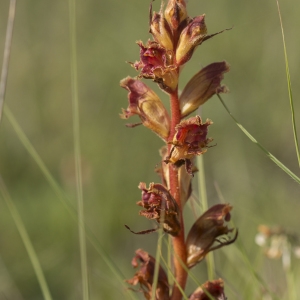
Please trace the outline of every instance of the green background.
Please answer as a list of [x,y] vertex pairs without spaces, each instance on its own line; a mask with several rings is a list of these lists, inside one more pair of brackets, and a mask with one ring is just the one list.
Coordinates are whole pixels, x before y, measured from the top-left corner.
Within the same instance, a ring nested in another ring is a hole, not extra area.
[[[136,71],[124,62],[139,60],[139,50],[134,41],[148,39],[148,13],[149,1],[134,0],[120,1],[115,0],[105,1],[77,0],[77,19],[78,88],[80,105],[80,130],[83,167],[84,209],[86,221],[102,246],[128,279],[134,275],[130,262],[136,248],[142,248],[155,255],[158,234],[135,236],[125,229],[124,223],[137,231],[150,228],[154,225],[138,215],[139,208],[134,204],[140,199],[139,182],[160,181],[153,170],[159,162],[158,149],[164,144],[157,136],[142,126],[132,129],[126,128],[118,115],[127,105],[127,92],[119,87],[119,81],[126,76],[137,76]],[[232,30],[223,33],[206,42],[198,48],[192,59],[184,68],[180,82],[181,89],[198,70],[212,62],[226,60],[231,66],[231,71],[225,75],[224,83],[231,89],[223,98],[233,114],[264,146],[299,177],[299,171],[295,151],[286,79],[282,38],[276,2],[268,0],[238,1],[229,0],[209,1],[189,0],[188,10],[191,17],[205,13],[208,32],[212,33],[234,26]],[[76,188],[73,163],[74,154],[71,95],[69,9],[67,1],[18,1],[9,70],[8,84],[5,101],[40,156],[76,208]],[[226,112],[216,96],[202,107],[202,116],[213,121],[209,134],[217,145],[209,150],[204,157],[209,205],[220,202],[216,187],[220,189],[225,201],[233,205],[232,219],[239,230],[238,245],[244,248],[252,266],[281,300],[286,298],[286,281],[281,262],[268,260],[254,241],[258,224],[279,225],[300,235],[299,228],[300,199],[298,185],[265,156],[240,130]],[[21,215],[42,265],[53,299],[82,299],[78,227],[18,138],[5,114],[0,127],[0,173]],[[25,300],[43,299],[34,271],[6,204],[0,196],[0,299]],[[225,279],[228,299],[262,299],[263,288],[253,278],[251,269],[238,254],[237,247],[232,245],[215,252],[217,276]],[[288,51],[296,117],[299,117],[300,102],[299,66],[300,62],[299,16],[300,4],[295,0],[281,2],[282,14]],[[109,269],[101,256],[91,244],[87,244],[91,299],[119,299],[128,296],[124,288]],[[0,48],[3,53],[9,1],[1,0],[0,5]],[[206,264],[204,262],[192,269],[201,283],[207,280]],[[186,231],[191,226],[194,219],[191,207],[185,207]],[[293,273],[299,284],[299,260],[292,258]],[[167,96],[150,83],[162,99],[167,105]],[[187,295],[195,289],[193,283],[188,284]],[[156,1],[153,8],[158,12],[160,2]],[[193,197],[199,199],[195,187]]]

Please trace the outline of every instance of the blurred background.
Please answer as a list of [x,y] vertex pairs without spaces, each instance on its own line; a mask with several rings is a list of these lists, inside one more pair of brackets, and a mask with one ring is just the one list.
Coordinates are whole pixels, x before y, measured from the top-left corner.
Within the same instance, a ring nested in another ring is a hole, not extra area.
[[[134,41],[148,39],[148,15],[149,1],[132,0],[122,1],[77,0],[77,31],[78,81],[85,218],[89,227],[103,248],[127,278],[131,278],[134,273],[130,263],[136,249],[142,248],[155,256],[158,234],[136,236],[125,229],[124,223],[136,231],[152,228],[154,224],[137,215],[139,208],[134,204],[140,199],[139,182],[160,181],[154,169],[160,160],[158,149],[164,144],[157,136],[142,126],[131,129],[125,127],[126,122],[117,116],[127,105],[127,92],[119,87],[119,81],[126,76],[137,76],[136,71],[125,62],[139,60],[139,50]],[[299,186],[246,137],[232,120],[218,99],[214,97],[202,107],[202,116],[213,121],[209,134],[217,145],[209,150],[204,156],[209,206],[224,201],[233,205],[232,219],[240,231],[237,244],[243,255],[235,244],[214,252],[217,276],[225,279],[228,299],[264,299],[264,288],[255,280],[254,270],[280,299],[288,299],[287,278],[280,259],[270,260],[263,253],[263,249],[255,243],[258,225],[279,226],[300,236],[299,216],[300,208]],[[191,17],[205,13],[209,34],[226,28],[235,27],[202,44],[183,70],[180,85],[181,89],[198,70],[210,63],[225,60],[231,64],[231,71],[225,75],[224,83],[231,89],[223,98],[233,114],[251,134],[292,171],[300,176],[294,144],[281,33],[276,1],[238,1],[230,0],[208,1],[190,0],[187,5]],[[5,102],[53,176],[64,191],[72,205],[76,208],[76,185],[74,173],[74,153],[71,97],[69,10],[68,1],[18,1]],[[73,300],[82,299],[78,226],[18,137],[5,114],[0,127],[0,173],[27,229],[44,271],[53,299]],[[0,300],[39,300],[43,297],[27,253],[5,202],[0,196]],[[300,118],[299,86],[300,42],[298,35],[300,6],[298,0],[280,1],[290,68],[296,117]],[[89,280],[92,299],[119,299],[128,295],[99,252],[87,241]],[[0,5],[0,47],[2,60],[9,4],[9,0],[1,0]],[[204,262],[192,270],[201,283],[207,280],[206,264]],[[292,256],[291,266],[295,282],[300,282],[300,260]],[[187,231],[195,219],[188,204],[185,209]],[[199,200],[197,193],[197,176],[195,176],[193,198]],[[151,84],[167,105],[167,96]],[[196,288],[190,282],[187,289],[188,294]],[[160,1],[155,1],[154,10],[159,11]],[[300,293],[300,284],[295,292]]]

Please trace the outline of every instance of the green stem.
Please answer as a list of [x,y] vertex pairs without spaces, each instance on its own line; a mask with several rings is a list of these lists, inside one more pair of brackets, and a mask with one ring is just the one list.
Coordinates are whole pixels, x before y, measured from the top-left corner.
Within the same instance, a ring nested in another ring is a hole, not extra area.
[[86,246],[86,238],[84,216],[83,194],[82,187],[81,155],[80,142],[79,108],[78,93],[78,88],[77,84],[78,80],[77,71],[77,64],[76,41],[76,11],[75,0],[69,0],[70,20],[71,49],[71,74],[72,96],[73,120],[74,147],[75,153],[75,163],[76,183],[77,191],[78,213],[78,219],[79,241],[80,249],[81,271],[82,278],[83,298],[85,300],[89,300],[88,277],[87,259]]

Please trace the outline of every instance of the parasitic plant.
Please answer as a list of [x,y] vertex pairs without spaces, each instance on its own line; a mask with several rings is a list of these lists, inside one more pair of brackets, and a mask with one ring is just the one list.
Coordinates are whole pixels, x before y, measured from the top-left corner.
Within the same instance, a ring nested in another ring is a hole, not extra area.
[[[204,154],[210,146],[212,139],[208,137],[208,128],[213,122],[208,119],[204,122],[199,115],[189,116],[215,94],[228,92],[226,86],[221,84],[224,74],[229,71],[229,65],[223,61],[210,64],[194,75],[180,93],[178,87],[180,73],[182,68],[191,58],[196,48],[209,39],[223,31],[208,35],[205,20],[205,14],[192,18],[188,16],[185,0],[169,0],[166,6],[162,4],[159,13],[153,12],[151,2],[150,9],[150,32],[153,39],[144,44],[141,40],[137,42],[140,49],[140,60],[130,64],[140,73],[136,78],[127,77],[121,81],[120,85],[128,91],[128,108],[122,110],[121,118],[126,119],[137,114],[142,122],[135,124],[127,124],[128,128],[143,125],[151,130],[163,140],[165,144],[160,151],[162,159],[158,172],[161,176],[161,182],[147,184],[143,182],[139,183],[139,188],[142,192],[141,200],[136,203],[142,207],[140,215],[157,222],[157,228],[144,231],[139,233],[150,233],[160,228],[172,237],[174,276],[176,280],[173,286],[169,286],[169,280],[163,268],[159,266],[157,283],[153,292],[155,265],[155,258],[150,255],[142,249],[138,249],[132,261],[133,268],[139,268],[134,277],[126,282],[132,285],[139,285],[146,299],[169,300],[181,300],[188,276],[188,270],[204,259],[209,252],[233,243],[237,237],[237,231],[227,226],[232,208],[229,204],[218,204],[211,207],[197,219],[185,238],[184,231],[183,209],[191,194],[191,186],[193,175],[196,169],[193,165],[195,156]],[[226,299],[224,292],[224,284],[222,279],[208,281],[198,288],[191,294],[189,299]],[[169,96],[170,102],[170,114],[164,106],[158,95],[143,82],[143,78],[152,80],[158,84],[159,88]]]

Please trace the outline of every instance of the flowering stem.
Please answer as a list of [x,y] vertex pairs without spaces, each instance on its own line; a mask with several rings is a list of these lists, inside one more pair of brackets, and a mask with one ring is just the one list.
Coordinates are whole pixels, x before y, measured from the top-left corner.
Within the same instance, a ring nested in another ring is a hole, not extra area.
[[[180,213],[180,219],[181,229],[179,235],[172,239],[173,243],[174,255],[174,263],[176,280],[183,290],[184,290],[187,278],[187,273],[183,266],[186,262],[187,257],[184,234],[184,224],[182,215],[182,211],[178,178],[178,170],[176,169],[170,164],[169,169],[170,191],[178,205]],[[175,133],[175,129],[176,125],[180,123],[181,117],[179,102],[178,97],[178,91],[177,89],[170,95],[171,109],[171,123],[170,134],[168,140],[170,143],[173,138]],[[171,300],[179,300],[183,297],[178,287],[175,282],[173,289]],[[171,144],[169,144],[168,150],[170,155]]]

